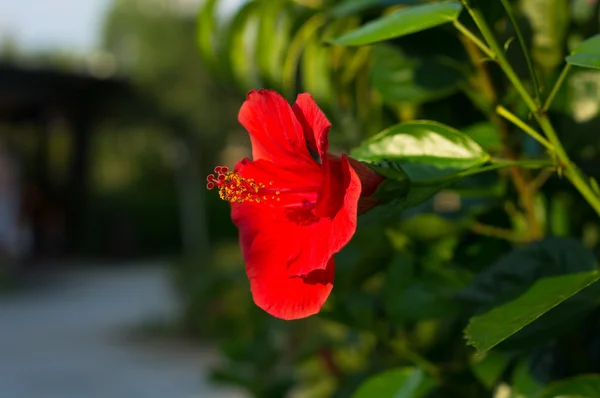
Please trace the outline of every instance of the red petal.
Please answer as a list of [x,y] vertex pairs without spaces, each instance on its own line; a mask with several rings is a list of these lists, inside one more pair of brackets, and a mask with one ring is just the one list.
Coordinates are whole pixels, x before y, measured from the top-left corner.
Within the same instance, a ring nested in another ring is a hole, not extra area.
[[232,205],[232,217],[239,230],[240,245],[246,264],[246,270],[250,283],[254,301],[261,308],[276,317],[288,320],[306,317],[318,312],[331,292],[334,278],[334,263],[332,258],[324,269],[313,271],[304,277],[288,276],[287,265],[299,250],[299,242],[294,239],[298,226],[286,219],[283,212],[263,206],[243,203]]
[[293,110],[304,131],[304,135],[311,148],[317,151],[322,161],[325,158],[328,151],[328,135],[331,124],[325,115],[315,102],[311,95],[307,93],[303,93],[298,96],[296,102],[293,107]]
[[358,202],[361,192],[360,180],[355,172],[349,165],[345,156],[338,162],[329,161],[327,168],[330,170],[327,175],[317,202],[317,206],[312,212],[316,221],[311,224],[296,229],[295,236],[300,246],[298,257],[288,265],[288,274],[302,276],[318,269],[325,269],[328,261],[348,243],[356,231]]
[[238,117],[239,122],[247,129],[250,135],[254,160],[262,159],[278,163],[283,166],[295,165],[313,161],[307,149],[302,127],[296,118],[288,102],[275,91],[262,89],[258,91],[253,90],[248,93],[247,98],[240,110]]

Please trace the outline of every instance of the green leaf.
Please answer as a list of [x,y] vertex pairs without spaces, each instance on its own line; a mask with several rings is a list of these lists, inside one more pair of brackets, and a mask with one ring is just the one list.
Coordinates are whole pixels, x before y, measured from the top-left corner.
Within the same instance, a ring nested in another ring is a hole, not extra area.
[[256,58],[262,79],[268,87],[279,87],[282,80],[282,68],[283,62],[291,36],[291,27],[292,23],[291,16],[292,11],[289,10],[285,1],[266,0],[259,3],[259,23],[256,42]]
[[217,3],[217,0],[207,0],[199,12],[197,20],[197,41],[200,54],[205,63],[214,70],[216,69],[216,53],[215,42],[217,41],[215,38],[215,31],[216,19],[214,16]]
[[579,44],[566,59],[568,63],[579,66],[589,68],[600,69],[600,35],[596,35]]
[[253,28],[253,22],[257,21],[258,2],[248,2],[240,9],[231,22],[226,33],[226,41],[224,46],[226,59],[226,63],[231,68],[234,79],[241,89],[245,91],[257,86],[258,78],[258,69],[254,61],[255,52],[254,47],[257,43],[253,41],[250,46],[246,40],[249,30]]
[[[460,294],[459,298],[468,306],[464,308],[478,314],[483,313],[517,298],[531,288],[534,283],[542,278],[587,272],[596,270],[596,262],[594,254],[575,239],[551,237],[515,249],[478,274]],[[542,344],[562,333],[574,328],[590,309],[597,305],[600,284],[596,284],[571,298],[561,305],[553,309],[502,343],[500,348],[508,349],[529,347]]]
[[487,388],[491,389],[498,382],[508,366],[512,357],[505,353],[495,351],[491,351],[483,355],[474,356],[471,361],[471,368],[474,374]]
[[416,398],[423,397],[435,387],[436,383],[434,379],[427,375],[420,369],[412,367],[404,367],[383,372],[370,378],[360,386],[353,396],[353,398]]
[[410,257],[397,254],[391,262],[382,291],[384,307],[390,319],[397,325],[422,320],[439,318],[453,314],[458,308],[454,293],[465,286],[451,276],[431,270],[416,272],[416,266]]
[[422,2],[422,0],[346,0],[335,5],[331,10],[332,17],[338,18],[359,13],[367,9],[374,7],[382,7],[398,5],[414,5]]
[[477,313],[486,312],[494,307],[505,303],[518,297],[531,287],[536,280],[546,277],[565,275],[596,270],[596,260],[594,254],[577,240],[570,238],[549,237],[525,246],[518,247],[485,269],[477,275],[460,295],[461,299],[471,305]]
[[421,5],[401,10],[368,23],[357,29],[330,41],[332,44],[345,45],[365,45],[406,35],[424,30],[453,21],[457,18],[462,9],[462,5],[455,1],[434,3]]
[[537,282],[524,294],[518,298],[492,310],[485,314],[471,318],[470,322],[465,331],[465,335],[469,344],[474,346],[480,352],[487,351],[525,327],[556,306],[597,281],[600,277],[598,271],[580,273],[546,278]]
[[[352,152],[352,156],[360,160],[371,162],[385,161],[394,162],[399,162],[403,165],[414,163],[440,169],[449,168],[463,170],[483,164],[489,159],[489,155],[476,143],[464,134],[448,126],[433,121],[413,121],[393,126],[366,140],[356,149]],[[411,173],[403,166],[404,171],[412,178]]]
[[600,397],[600,375],[594,374],[583,375],[567,379],[557,382],[551,384],[547,387],[538,395],[534,398],[593,398]]
[[533,29],[531,54],[538,66],[545,69],[550,72],[560,65],[563,60],[564,55],[563,50],[563,45],[570,23],[569,0],[521,0],[521,6],[522,12],[527,16]]
[[454,66],[444,61],[441,57],[413,58],[407,56],[400,49],[384,44],[375,45],[372,51],[373,63],[370,74],[370,79],[373,86],[381,95],[383,100],[388,104],[395,105],[406,103],[417,104],[439,99],[454,93],[458,90],[459,83],[463,80],[462,74]]
[[499,152],[502,148],[502,142],[496,126],[489,122],[480,122],[467,127],[462,130],[462,131],[488,152]]

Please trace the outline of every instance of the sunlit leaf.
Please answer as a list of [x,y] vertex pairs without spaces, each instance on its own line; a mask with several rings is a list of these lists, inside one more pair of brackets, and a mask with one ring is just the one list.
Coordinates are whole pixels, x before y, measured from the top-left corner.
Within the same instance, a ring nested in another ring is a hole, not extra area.
[[462,5],[458,2],[454,1],[448,1],[421,5],[404,9],[370,22],[355,30],[329,42],[340,45],[364,45],[399,37],[414,33],[447,23],[456,19],[462,9]]
[[476,143],[464,134],[448,126],[432,121],[413,121],[396,125],[364,141],[360,147],[352,151],[352,156],[364,161],[372,162],[385,161],[400,161],[405,165],[411,163],[417,163],[433,167],[444,168],[466,169],[483,164],[489,159],[489,155]]

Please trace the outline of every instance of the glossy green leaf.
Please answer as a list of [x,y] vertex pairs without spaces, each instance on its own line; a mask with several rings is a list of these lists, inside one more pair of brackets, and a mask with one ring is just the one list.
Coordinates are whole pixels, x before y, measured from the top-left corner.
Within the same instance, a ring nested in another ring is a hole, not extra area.
[[383,372],[370,378],[360,386],[353,396],[353,398],[418,398],[426,396],[427,393],[435,387],[436,383],[434,379],[427,375],[420,369],[412,367],[404,367]]
[[[445,168],[466,169],[483,164],[489,159],[489,155],[476,143],[464,134],[448,126],[432,121],[412,121],[391,127],[363,142],[361,146],[352,152],[352,156],[360,160],[369,162],[388,161],[392,162],[399,161],[403,164],[415,163],[437,168]],[[410,172],[406,170],[410,177]]]
[[600,375],[596,374],[592,374],[588,375],[583,375],[559,381],[551,384],[544,389],[540,394],[535,396],[535,398],[595,398],[600,397]]
[[568,63],[579,66],[589,68],[600,69],[600,35],[596,35],[579,44],[566,59]]
[[598,271],[586,272],[545,278],[537,282],[521,296],[516,299],[494,309],[487,313],[472,318],[465,331],[465,335],[469,344],[473,345],[481,353],[489,350],[543,315],[561,303],[592,284],[600,278]]
[[463,76],[453,65],[443,62],[442,58],[431,57],[423,58],[408,57],[400,49],[384,44],[375,45],[372,51],[373,65],[371,69],[370,78],[372,85],[381,95],[384,102],[394,105],[405,103],[417,104],[439,99],[454,93],[458,90],[459,84],[463,80]]
[[450,22],[457,18],[462,9],[462,5],[458,2],[454,1],[445,1],[415,6],[401,10],[368,23],[357,29],[329,42],[340,45],[364,45],[399,37],[414,33]]

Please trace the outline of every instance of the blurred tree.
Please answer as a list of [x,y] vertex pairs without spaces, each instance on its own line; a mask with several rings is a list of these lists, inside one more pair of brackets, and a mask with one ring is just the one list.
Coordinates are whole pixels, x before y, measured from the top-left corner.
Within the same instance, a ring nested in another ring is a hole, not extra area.
[[103,48],[115,56],[119,68],[130,76],[138,86],[148,102],[154,103],[159,113],[152,116],[158,117],[177,133],[195,137],[198,141],[202,162],[201,166],[214,164],[216,152],[224,147],[229,132],[237,127],[236,114],[241,98],[213,80],[203,65],[198,54],[195,39],[195,9],[188,10],[183,7],[177,7],[178,2],[155,0],[115,0],[107,15],[103,30]]
[[[198,54],[195,39],[195,8],[184,7],[186,3],[156,0],[115,0],[107,15],[104,25],[102,43],[103,49],[114,56],[119,72],[126,74],[133,82],[140,95],[140,102],[134,105],[135,124],[145,120],[172,138],[171,154],[176,170],[175,178],[179,192],[179,205],[181,212],[183,245],[190,251],[202,252],[205,257],[207,235],[221,236],[230,232],[206,232],[203,211],[205,207],[210,208],[217,198],[210,198],[208,204],[204,206],[204,182],[199,171],[214,167],[232,132],[237,128],[236,113],[242,99],[239,94],[225,88],[210,77]],[[226,219],[228,214],[209,211],[211,218],[208,223],[219,227],[228,224],[221,222],[220,218]]]

